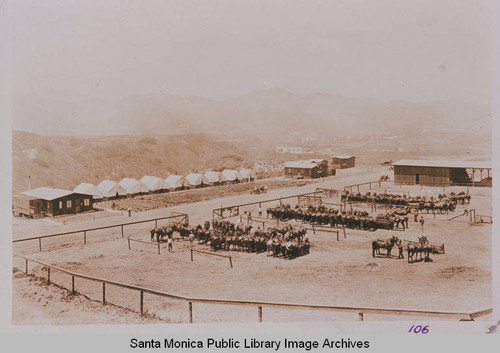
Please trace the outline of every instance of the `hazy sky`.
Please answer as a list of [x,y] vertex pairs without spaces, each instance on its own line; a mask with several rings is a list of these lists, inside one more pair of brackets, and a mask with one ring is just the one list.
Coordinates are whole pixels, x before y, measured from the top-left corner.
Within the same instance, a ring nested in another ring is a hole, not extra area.
[[301,1],[289,0],[261,1],[117,0],[84,1],[80,0],[15,0],[11,5],[13,24],[13,67],[12,76],[15,93],[36,93],[52,98],[65,100],[110,99],[136,94],[165,93],[202,96],[214,99],[226,99],[256,90],[281,87],[297,93],[328,92],[347,96],[391,100],[460,100],[488,103],[491,87],[491,38],[490,1],[428,0]]

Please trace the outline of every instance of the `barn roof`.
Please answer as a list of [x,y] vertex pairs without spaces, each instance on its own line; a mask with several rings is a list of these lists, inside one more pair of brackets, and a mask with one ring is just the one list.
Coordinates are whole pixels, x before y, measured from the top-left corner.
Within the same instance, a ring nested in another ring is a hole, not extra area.
[[392,164],[395,166],[409,166],[432,167],[457,168],[462,168],[469,169],[473,168],[482,169],[491,169],[492,167],[490,161],[474,161],[452,160],[419,160],[403,159]]
[[35,189],[26,191],[20,194],[33,198],[38,199],[48,200],[48,201],[63,197],[74,193],[73,191],[61,189],[46,187],[40,187]]

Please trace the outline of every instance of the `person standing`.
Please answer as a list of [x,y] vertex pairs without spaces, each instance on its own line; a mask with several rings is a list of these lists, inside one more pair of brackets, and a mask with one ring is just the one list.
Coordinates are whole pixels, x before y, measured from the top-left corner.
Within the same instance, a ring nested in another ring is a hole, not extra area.
[[131,209],[130,205],[127,209],[128,213],[128,217],[131,217]]
[[424,224],[425,222],[423,217],[422,215],[419,221],[421,226],[422,231],[424,228]]
[[172,241],[172,237],[170,236],[169,235],[167,239],[168,251],[171,252],[173,251]]

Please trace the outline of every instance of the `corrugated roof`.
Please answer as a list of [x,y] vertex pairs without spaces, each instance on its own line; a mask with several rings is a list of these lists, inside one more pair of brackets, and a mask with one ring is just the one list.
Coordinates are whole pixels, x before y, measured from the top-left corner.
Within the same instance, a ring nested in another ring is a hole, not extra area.
[[458,168],[464,168],[469,169],[473,168],[482,169],[492,169],[491,161],[474,161],[452,160],[417,160],[405,159],[393,163],[394,166],[410,166],[433,167]]
[[52,200],[66,196],[74,193],[73,191],[61,189],[46,187],[40,187],[35,189],[26,191],[20,194],[25,195],[33,198],[47,200]]

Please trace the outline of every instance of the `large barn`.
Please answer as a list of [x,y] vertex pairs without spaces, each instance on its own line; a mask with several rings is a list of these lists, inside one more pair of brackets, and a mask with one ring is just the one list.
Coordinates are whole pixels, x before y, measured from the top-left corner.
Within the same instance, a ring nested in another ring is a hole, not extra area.
[[332,161],[331,168],[334,169],[343,169],[355,167],[355,156],[349,155],[335,155],[333,156],[332,157]]
[[310,160],[306,160],[292,161],[284,163],[285,176],[291,178],[317,178],[324,177],[328,176],[328,161],[323,159],[312,159]]
[[457,185],[463,184],[478,186],[492,186],[491,166],[491,162],[462,161],[444,160],[402,160],[393,163],[394,171],[394,182],[400,184],[413,184],[442,186]]
[[66,214],[71,214],[88,211],[93,209],[93,196],[90,194],[82,194],[67,190],[45,187],[40,187],[35,189],[24,192],[16,196],[13,203],[13,210],[15,215],[22,215],[37,218],[47,216],[56,216]]

